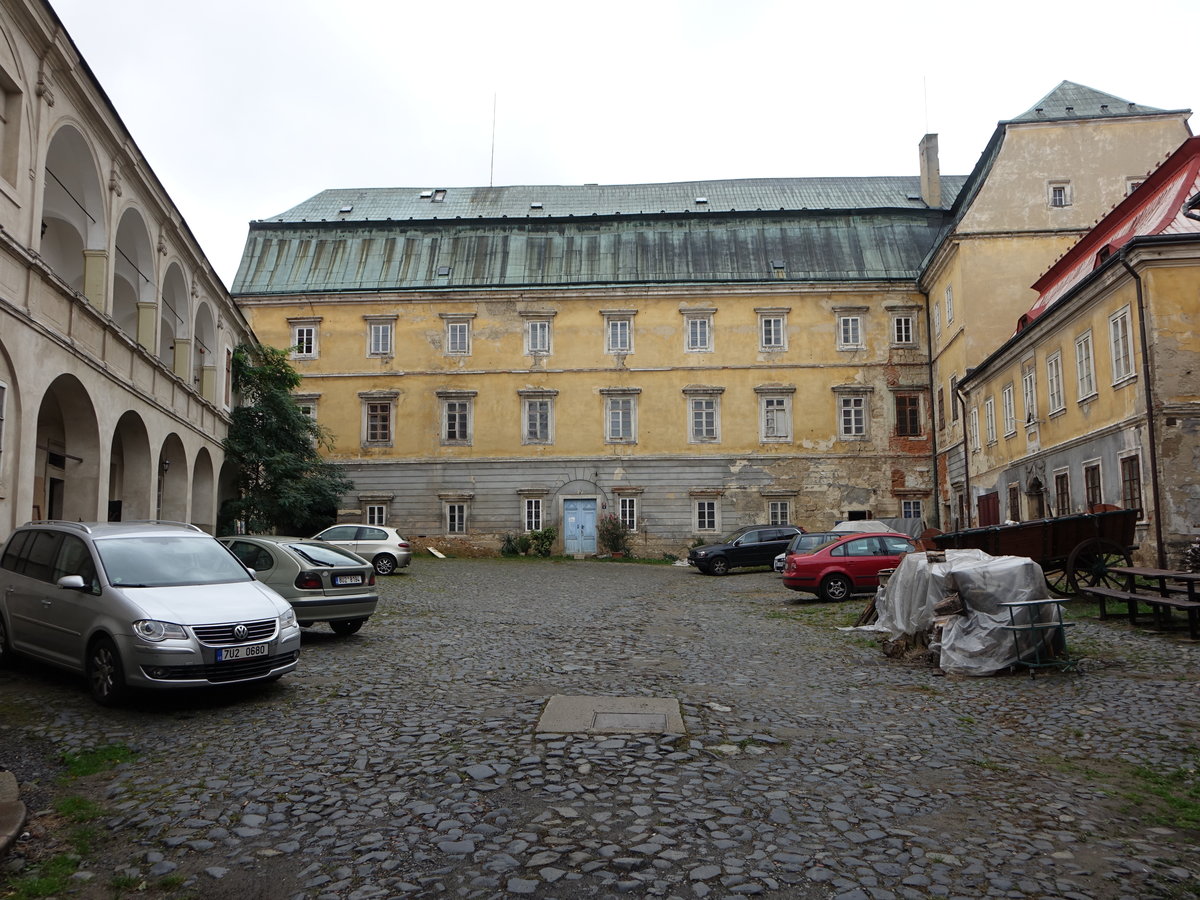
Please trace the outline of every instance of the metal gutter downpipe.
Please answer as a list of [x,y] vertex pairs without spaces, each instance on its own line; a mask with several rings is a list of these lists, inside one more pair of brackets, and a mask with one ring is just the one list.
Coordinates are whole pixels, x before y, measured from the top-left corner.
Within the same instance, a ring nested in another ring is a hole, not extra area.
[[1159,478],[1157,443],[1154,409],[1154,391],[1150,376],[1151,371],[1150,352],[1147,332],[1142,278],[1128,263],[1124,247],[1120,252],[1120,262],[1135,283],[1139,328],[1139,336],[1142,352],[1142,374],[1145,396],[1147,428],[1147,440],[1149,448],[1151,475],[1151,489],[1154,512],[1154,525],[1157,554],[1157,568],[1167,569],[1162,522],[1161,489]]
[[960,388],[955,389],[955,399],[959,402],[961,413],[961,419],[963,434],[962,442],[963,446],[964,508],[967,529],[971,527],[972,515],[972,507],[970,489],[970,454],[971,450],[969,436],[970,438],[967,415],[966,396]]
[[936,408],[936,388],[934,380],[934,354],[932,322],[928,294],[925,294],[925,319],[927,340],[929,349],[927,365],[930,390],[928,403],[931,440],[933,493],[934,511],[936,515],[936,527],[943,530],[946,523],[941,522],[941,510],[939,502],[938,443]]

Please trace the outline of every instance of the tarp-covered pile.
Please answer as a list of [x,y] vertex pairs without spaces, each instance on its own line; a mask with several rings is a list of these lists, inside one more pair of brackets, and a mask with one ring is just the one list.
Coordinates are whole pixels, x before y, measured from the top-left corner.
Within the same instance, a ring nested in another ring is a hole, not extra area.
[[[1012,631],[1003,626],[1029,623],[1031,614],[1049,622],[1056,608],[1052,605],[1016,609],[1014,618],[1002,603],[1048,599],[1045,577],[1039,565],[1029,558],[1009,556],[994,557],[980,550],[948,550],[943,554],[909,553],[875,598],[878,620],[873,629],[887,632],[893,641],[924,635],[941,625],[941,636],[930,647],[940,646],[940,667],[950,674],[991,675],[1019,662]],[[938,616],[934,608],[956,593],[961,601],[961,613]],[[1022,646],[1022,656],[1032,652],[1027,640]],[[1053,629],[1045,631],[1046,639],[1055,634]]]

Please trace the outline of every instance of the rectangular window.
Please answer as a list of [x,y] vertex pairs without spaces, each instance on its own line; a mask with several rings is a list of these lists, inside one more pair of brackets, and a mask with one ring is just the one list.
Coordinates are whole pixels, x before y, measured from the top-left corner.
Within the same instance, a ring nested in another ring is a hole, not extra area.
[[546,320],[531,320],[526,323],[526,352],[530,355],[549,355],[551,346],[550,341],[551,323]]
[[387,506],[383,504],[369,504],[365,506],[366,518],[366,524],[377,526],[385,526],[387,518]]
[[1056,208],[1066,207],[1071,205],[1070,182],[1051,182],[1048,186],[1049,206]]
[[893,343],[899,345],[907,345],[915,343],[913,321],[913,317],[908,315],[900,315],[893,318]]
[[1092,512],[1102,504],[1101,471],[1099,463],[1084,465],[1085,512]]
[[1014,391],[1014,387],[1012,383],[1005,385],[1002,391],[1002,409],[1004,433],[1006,436],[1015,434],[1016,430],[1016,421]]
[[705,531],[710,532],[717,531],[716,501],[710,500],[698,500],[695,505],[695,525],[697,531]]
[[863,437],[866,433],[866,396],[844,396],[839,399],[840,437],[845,438]]
[[1065,407],[1061,353],[1056,352],[1047,359],[1047,382],[1049,409],[1050,414],[1062,411]]
[[446,531],[450,534],[461,534],[466,532],[466,505],[463,503],[446,503]]
[[986,439],[989,444],[994,444],[997,440],[994,397],[988,397],[985,401],[984,407],[985,413],[985,419]]
[[446,353],[453,355],[471,355],[471,320],[461,320],[449,319],[446,323]]
[[312,358],[316,356],[316,326],[293,326],[293,358]]
[[1069,471],[1061,471],[1054,474],[1056,515],[1065,515],[1070,514],[1072,507],[1071,500]]
[[940,316],[941,316],[941,307],[940,302],[935,302],[933,312],[932,318],[935,338],[940,338],[942,328]]
[[1110,330],[1112,353],[1112,375],[1114,384],[1133,376],[1133,360],[1128,306],[1110,318]]
[[945,404],[945,393],[944,388],[939,387],[937,394],[938,422],[939,428],[943,429],[946,427]]
[[542,530],[543,512],[542,498],[525,498],[525,532]]
[[718,399],[711,397],[694,397],[689,399],[690,421],[690,442],[714,442],[718,440]]
[[1096,394],[1091,332],[1089,331],[1077,338],[1075,343],[1078,397],[1080,401]]
[[765,315],[760,315],[761,349],[765,351],[781,350],[786,349],[785,334],[785,318],[780,315]]
[[1021,521],[1020,496],[1019,484],[1010,484],[1008,487],[1008,518],[1013,521]]
[[630,532],[636,532],[637,528],[637,499],[634,497],[619,497],[619,516],[621,524]]
[[918,500],[902,500],[902,518],[909,519],[923,519],[922,502]]
[[366,438],[368,443],[381,443],[390,442],[392,438],[391,425],[391,412],[392,406],[390,402],[368,402],[367,407],[367,431]]
[[950,375],[948,395],[951,408],[951,422],[957,422],[959,418],[959,400],[957,391],[958,383],[957,375]]
[[551,399],[527,399],[523,402],[525,407],[524,414],[524,443],[551,443],[552,403]]
[[917,437],[921,435],[920,407],[920,395],[906,394],[896,394],[895,400],[896,432],[898,436]]
[[470,443],[470,413],[471,405],[469,400],[449,400],[444,402],[444,423],[443,442],[461,444]]
[[981,451],[979,421],[979,413],[977,407],[972,407],[969,413],[969,423],[968,425],[970,444],[972,451]]
[[838,325],[838,349],[858,349],[862,347],[861,323],[861,316],[839,316]]
[[636,401],[634,397],[624,396],[622,397],[607,397],[606,402],[606,441],[616,443],[636,441]]
[[791,439],[791,401],[790,396],[761,396],[761,440],[765,442],[787,441]]
[[705,316],[689,316],[685,318],[686,326],[686,350],[691,352],[712,351],[712,342],[711,317]]
[[389,322],[370,322],[369,327],[369,347],[368,352],[370,356],[383,356],[387,357],[392,355],[393,337],[393,324]]
[[945,313],[947,326],[954,321],[954,299],[952,286],[948,285],[945,291]]
[[606,344],[606,351],[612,353],[627,353],[632,351],[632,320],[628,318],[608,318],[606,330],[607,335]]
[[768,524],[779,526],[790,524],[791,513],[790,512],[791,506],[789,500],[773,500],[768,503]]
[[1033,425],[1037,422],[1036,371],[1032,362],[1022,366],[1022,379],[1023,401],[1026,425]]
[[1140,469],[1140,459],[1136,454],[1120,459],[1120,465],[1122,492],[1122,506],[1127,509],[1138,509],[1138,519],[1145,518],[1142,503],[1142,491]]

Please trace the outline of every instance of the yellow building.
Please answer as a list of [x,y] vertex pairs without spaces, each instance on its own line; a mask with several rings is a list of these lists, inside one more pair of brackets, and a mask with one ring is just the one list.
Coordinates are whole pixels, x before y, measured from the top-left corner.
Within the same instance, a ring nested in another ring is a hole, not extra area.
[[920,285],[929,300],[933,362],[932,371],[941,529],[948,530],[977,524],[967,502],[962,447],[965,434],[961,403],[955,394],[967,371],[1011,335],[1016,319],[1037,297],[1030,286],[1099,219],[1145,179],[1147,173],[1190,136],[1187,110],[1165,111],[1143,106],[1070,82],[1063,82],[1022,115],[1000,123],[963,189],[952,201],[948,231],[921,272]]
[[0,5],[0,345],[0,542],[17,525],[33,518],[96,520],[163,517],[191,521],[214,530],[224,456],[222,446],[231,404],[227,364],[233,348],[254,338],[170,199],[50,7],[36,0],[13,0]]
[[[412,535],[464,535],[495,543],[504,533],[556,526],[565,552],[594,552],[596,518],[611,512],[633,529],[639,551],[674,550],[745,524],[793,522],[816,530],[848,517],[893,517],[949,526],[964,489],[955,451],[957,407],[952,398],[969,360],[986,356],[1029,303],[1026,286],[1145,171],[1187,137],[1187,111],[1163,112],[1065,82],[1028,114],[1002,124],[970,177],[940,175],[935,135],[922,141],[919,176],[868,178],[758,179],[668,184],[328,190],[277,216],[253,223],[232,293],[265,344],[291,347],[304,382],[300,399],[336,439],[332,454],[357,487],[343,502],[342,518],[393,525]],[[937,465],[949,516],[938,507]]]
[[1200,452],[1200,379],[1195,372],[1200,353],[1200,138],[1191,138],[1079,241],[1034,286],[1039,298],[1017,324],[1020,329],[964,377],[961,383],[967,414],[967,445],[963,454],[966,490],[981,525],[1119,507],[1141,510],[1136,537],[1142,562],[1174,566],[1200,525],[1200,487],[1195,474]]

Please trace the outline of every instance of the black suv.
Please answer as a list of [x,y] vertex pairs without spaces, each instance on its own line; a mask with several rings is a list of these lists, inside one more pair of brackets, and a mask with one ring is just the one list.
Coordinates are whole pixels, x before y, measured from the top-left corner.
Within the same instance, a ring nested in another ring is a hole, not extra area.
[[724,542],[691,548],[688,554],[688,564],[695,566],[702,574],[725,575],[732,568],[758,566],[771,567],[775,557],[785,551],[790,541],[798,534],[803,533],[803,529],[795,526],[761,525],[744,526],[731,534]]

